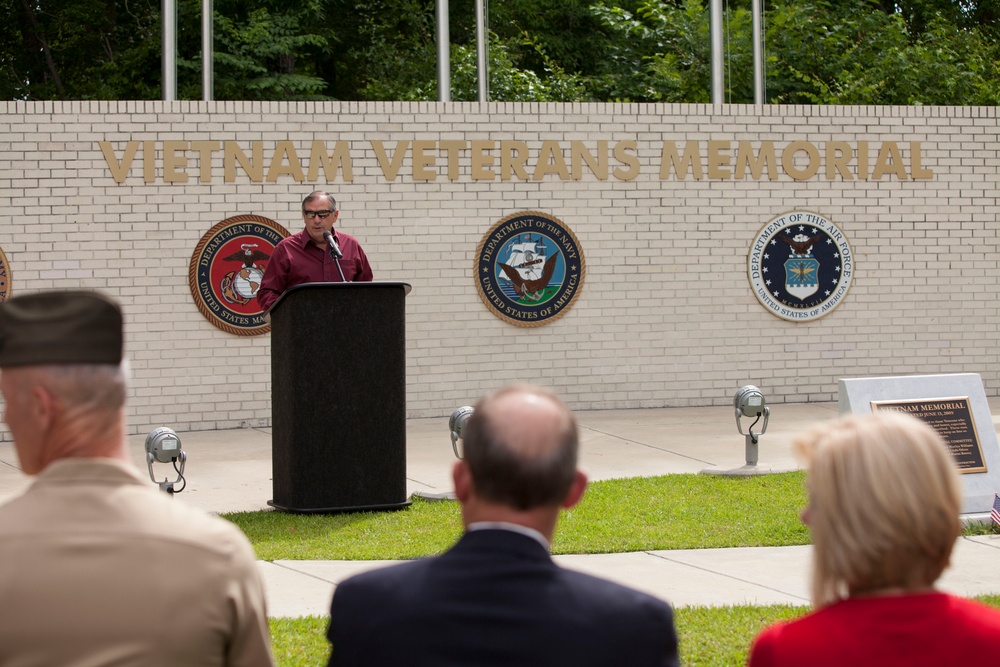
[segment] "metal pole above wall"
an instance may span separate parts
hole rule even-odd
[[[722,19],[722,0],[710,0],[710,40],[711,100],[713,104],[722,104],[724,100],[724,85]]]
[[[436,10],[437,30],[438,76],[438,84],[439,102],[451,102],[450,73],[450,38],[449,15],[449,5],[448,0],[437,0]]]
[[[203,74],[202,81],[203,101],[213,101],[214,51],[213,0],[202,0],[202,52]]]
[[[176,77],[176,27],[177,21],[175,0],[162,0],[162,92],[164,101],[175,101],[177,96]]]
[[[477,66],[478,99],[481,103],[489,100],[488,81],[488,62],[487,58],[488,48],[485,21],[485,12],[484,5],[487,0],[475,0],[476,40]]]
[[[754,104],[759,105],[764,104],[763,50],[762,27],[762,5],[761,0],[752,0],[752,34],[754,94]]]

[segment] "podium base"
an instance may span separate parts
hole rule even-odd
[[[403,509],[411,505],[412,501],[408,499],[399,503],[388,504],[324,508],[298,508],[286,506],[275,502],[274,500],[268,500],[266,504],[277,510],[291,513],[306,514],[326,514],[368,512],[393,511]]]
[[[456,496],[454,492],[434,493],[420,491],[416,491],[410,496],[429,501],[456,501]]]

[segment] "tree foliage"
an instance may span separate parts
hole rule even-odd
[[[7,18],[0,31],[0,91],[8,99],[109,99],[127,89],[130,97],[150,97],[158,94],[160,50],[159,8],[142,0],[46,0],[40,3],[32,0],[2,0]],[[150,70],[156,68],[156,77],[142,76]]]
[[[994,105],[1000,100],[1000,0],[777,0],[765,6],[765,102],[789,104],[877,104]],[[708,0],[505,0],[488,5],[490,99],[517,101],[709,102],[711,73]],[[435,0],[214,0],[214,97],[218,99],[435,100],[438,94]],[[8,99],[157,99],[161,97],[161,9],[157,0],[2,0],[9,20],[0,25],[0,93]],[[724,7],[725,101],[744,104],[753,100],[750,0],[730,0]],[[453,100],[477,100],[474,2],[450,2],[451,84]],[[183,99],[201,98],[201,0],[178,0],[178,95]]]
[[[327,51],[328,41],[323,35],[313,29],[318,13],[317,8],[306,5],[289,12],[276,14],[265,6],[257,6],[244,16],[233,17],[216,14],[214,25],[216,51],[214,55],[214,94],[217,99],[322,99],[326,83],[316,73],[315,65],[306,56]],[[199,77],[202,70],[200,52],[196,59],[184,60],[181,65]],[[189,97],[197,97],[201,92],[197,89],[189,92]]]

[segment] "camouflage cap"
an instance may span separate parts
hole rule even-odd
[[[123,322],[121,309],[116,302],[96,292],[84,291],[48,291],[13,297],[0,304],[0,367],[33,365],[94,364],[120,364],[123,354]]]

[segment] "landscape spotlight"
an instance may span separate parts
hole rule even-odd
[[[458,444],[458,440],[462,438],[462,432],[468,419],[473,415],[474,408],[470,406],[463,406],[456,409],[451,416],[449,420],[449,429],[451,437],[452,445],[455,456],[459,459],[463,459]]]
[[[474,408],[470,406],[463,406],[456,409],[452,414],[449,420],[449,430],[454,454],[458,459],[462,459],[462,448],[458,445],[459,440],[463,437],[462,433],[468,420],[474,412]],[[443,500],[455,500],[456,498],[453,491],[441,493],[434,493],[422,491],[416,491],[411,495],[428,500],[438,501]]]
[[[186,481],[183,475],[186,459],[186,454],[181,448],[181,442],[175,431],[168,427],[158,427],[148,434],[145,442],[146,458],[151,480],[158,485],[161,490],[171,494],[183,491],[186,486]],[[166,478],[161,482],[157,482],[153,470],[153,462],[172,463],[178,476],[176,480],[170,481]],[[182,482],[182,486],[178,490],[173,486],[178,482]]]
[[[746,465],[751,466],[757,465],[759,436],[766,431],[770,411],[761,390],[757,387],[752,385],[746,385],[737,391],[734,397],[735,416],[739,434],[744,434],[742,428],[741,417],[756,417],[755,421],[751,424],[746,435]],[[760,432],[754,433],[753,428],[760,420],[763,416],[763,422]]]

